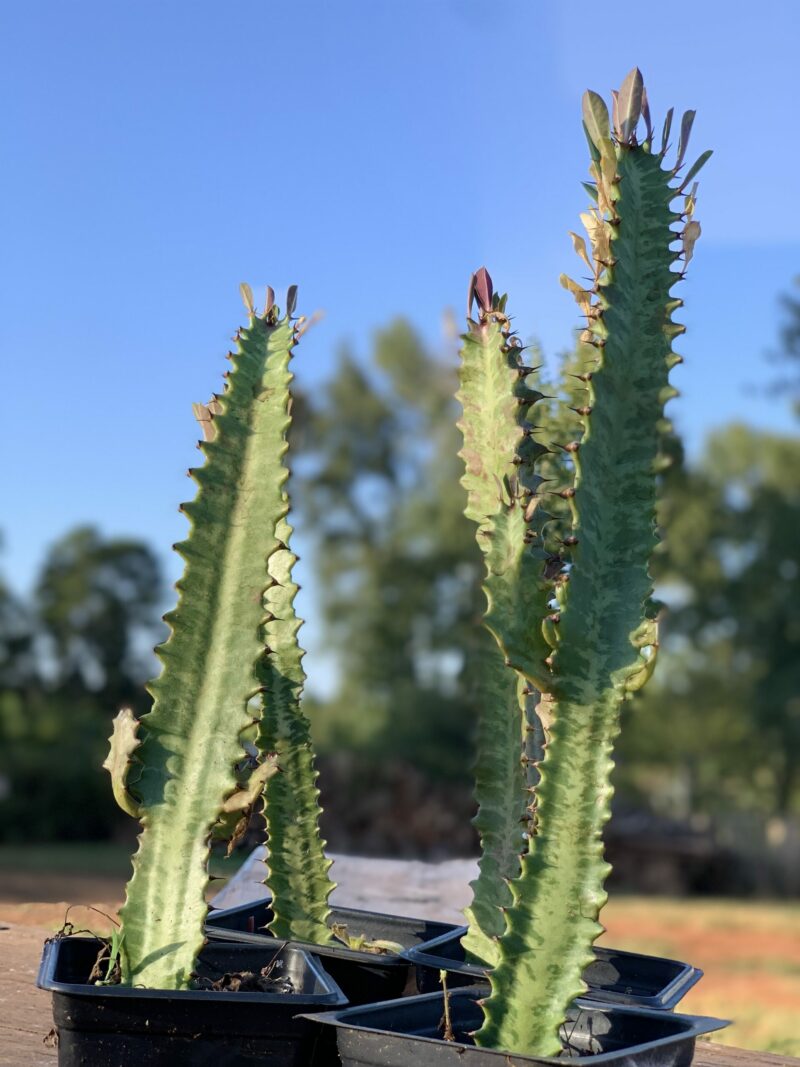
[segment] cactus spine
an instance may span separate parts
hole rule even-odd
[[[567,488],[573,513],[573,533],[563,539],[571,554],[570,568],[554,585],[557,612],[543,605],[541,589],[510,595],[506,606],[517,614],[503,629],[493,624],[492,602],[486,618],[510,665],[546,694],[546,740],[536,792],[535,826],[517,878],[513,881],[489,997],[484,1001],[484,1023],[474,1036],[478,1045],[552,1057],[560,1052],[559,1028],[574,997],[585,989],[581,974],[592,958],[591,945],[602,930],[598,918],[609,868],[603,857],[602,832],[610,813],[612,754],[622,700],[646,682],[653,670],[658,643],[648,565],[655,542],[656,472],[664,465],[659,450],[664,404],[675,392],[668,383],[668,371],[680,359],[672,351],[672,339],[684,330],[671,319],[680,302],[669,293],[680,275],[671,269],[678,258],[690,259],[700,226],[692,219],[696,187],[687,195],[681,215],[670,206],[710,155],[705,153],[677,187],[671,184],[683,160],[693,112],[684,117],[675,168],[662,168],[670,127],[666,125],[660,152],[655,149],[646,95],[639,70],[634,70],[615,96],[613,134],[604,102],[594,93],[585,94],[584,115],[592,158],[594,208],[585,216],[592,254],[575,234],[574,244],[595,278],[589,289],[565,278],[588,319],[583,339],[594,346],[597,359],[585,374],[586,399],[579,410],[584,426],[581,444],[568,446],[575,456],[575,484]],[[647,134],[640,144],[635,131],[643,118]],[[539,639],[542,625],[549,648],[543,656]],[[549,571],[539,563],[539,583]],[[681,239],[681,253],[671,246]]]
[[[316,802],[313,766],[305,739],[299,742],[305,759],[299,760],[290,743],[305,729],[287,727],[302,685],[292,604],[295,590],[290,574],[294,558],[288,547],[286,437],[290,421],[290,357],[299,332],[291,319],[296,289],[289,289],[287,314],[281,319],[269,289],[264,314],[257,316],[249,286],[241,287],[250,315],[249,326],[237,334],[238,345],[222,396],[195,409],[204,431],[205,465],[189,473],[199,486],[195,501],[182,507],[192,524],[188,538],[175,547],[186,561],[177,608],[166,617],[172,634],[158,650],[163,672],[149,687],[155,703],[138,724],[125,711],[117,718],[108,766],[117,798],[140,819],[143,828],[123,911],[122,975],[125,983],[165,989],[186,988],[203,941],[209,836],[222,815],[252,807],[269,780],[286,775],[300,791],[305,815]],[[241,782],[246,731],[253,730],[251,701],[263,692],[262,735],[274,741],[274,748],[244,761],[251,768],[248,780]],[[325,915],[328,865],[318,840],[312,863],[317,862],[315,919]],[[279,852],[284,843],[278,830],[272,848]],[[277,775],[279,759],[289,770]]]

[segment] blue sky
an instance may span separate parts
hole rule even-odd
[[[607,94],[635,63],[644,71],[657,123],[668,105],[698,108],[691,150],[715,149],[702,177],[698,214],[704,229],[683,291],[687,327],[673,416],[695,451],[710,427],[737,416],[780,429],[792,425],[782,405],[753,389],[775,370],[764,361],[777,336],[777,296],[800,270],[796,61],[800,8],[791,0],[763,0],[755,6],[710,0],[684,8],[619,0],[613,5],[505,0],[295,0],[291,2],[41,2],[5,4],[0,21],[0,134],[4,143],[0,332],[4,388],[1,428],[4,548],[0,566],[13,586],[26,589],[48,544],[75,522],[93,520],[108,534],[140,534],[161,550],[174,577],[167,547],[185,532],[176,506],[192,490],[182,474],[197,458],[191,403],[218,387],[231,334],[244,317],[237,284],[300,284],[300,311],[325,308],[327,317],[302,343],[295,368],[305,387],[325,378],[343,337],[365,352],[374,329],[402,312],[434,343],[446,305],[462,311],[469,272],[484,261],[510,297],[522,335],[537,335],[550,353],[568,344],[576,308],[557,283],[560,271],[578,271],[566,231],[577,228],[587,164],[579,101],[587,85]]]

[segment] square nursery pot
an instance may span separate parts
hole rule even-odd
[[[409,958],[391,953],[377,954],[348,948],[343,944],[318,945],[292,941],[296,945],[319,957],[324,967],[344,993],[351,1005],[365,1004],[399,997],[404,991],[410,976],[411,964]],[[331,922],[346,926],[352,935],[364,934],[369,938],[395,941],[406,949],[451,934],[460,928],[447,923],[334,906],[331,910]],[[229,940],[263,946],[278,946],[287,942],[274,939],[265,932],[265,928],[272,918],[271,900],[267,898],[246,905],[210,913],[206,926],[208,938]]]
[[[561,1031],[563,1051],[559,1058],[541,1058],[475,1047],[468,1035],[482,1023],[482,1011],[477,1001],[486,991],[475,987],[458,989],[449,994],[454,1043],[443,1040],[443,993],[421,995],[395,1001],[307,1016],[319,1024],[336,1028],[341,1067],[521,1067],[526,1064],[563,1064],[565,1057],[598,1066],[608,1064],[617,1067],[690,1067],[697,1036],[722,1028],[726,1021],[580,1000],[575,1002]]]
[[[702,976],[702,971],[682,962],[601,947],[594,947],[595,959],[584,972],[584,978],[589,988],[584,997],[605,1003],[622,1004],[670,1011]],[[424,993],[440,990],[440,970],[448,972],[448,989],[485,982],[486,968],[466,962],[461,940],[467,927],[461,927],[427,943],[410,948],[403,954],[416,965],[418,991]]]
[[[251,1067],[255,1062],[282,1067],[306,1067],[313,1062],[318,1041],[324,1047],[326,1036],[300,1013],[346,1004],[346,998],[314,957],[298,948],[213,943],[202,949],[197,974],[214,979],[226,974],[260,970],[274,961],[274,975],[291,980],[292,992],[171,991],[90,984],[87,980],[103,942],[90,937],[66,937],[46,942],[37,985],[53,993],[53,1018],[58,1032],[59,1067],[175,1067],[181,1065],[224,1067]]]

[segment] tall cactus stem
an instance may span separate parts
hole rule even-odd
[[[542,395],[527,384],[533,369],[522,363],[522,348],[510,327],[504,298],[494,293],[490,274],[482,267],[472,278],[468,303],[471,316],[473,302],[477,304],[477,319],[468,319],[468,331],[463,340],[458,398],[464,411],[459,424],[464,440],[460,454],[466,465],[462,483],[467,492],[466,515],[477,524],[477,538],[485,559],[486,625],[496,639],[483,645],[481,656],[481,714],[478,728],[475,794],[479,809],[474,822],[482,843],[478,878],[472,883],[473,901],[465,911],[469,929],[462,942],[470,958],[490,965],[496,960],[497,940],[505,928],[503,909],[511,903],[509,881],[518,875],[530,822],[530,784],[535,780],[538,751],[533,744],[538,728],[531,677],[539,681],[547,669],[544,661],[549,651],[541,638],[525,629],[525,613],[532,601],[546,606],[551,585],[542,579],[544,553],[540,531],[547,517],[541,505],[540,480],[533,464],[546,449],[534,439],[530,411]]]
[[[669,292],[675,282],[671,202],[679,190],[669,184],[676,170],[661,168],[661,157],[635,139],[644,95],[639,70],[630,73],[619,92],[613,132],[602,99],[590,92],[584,100],[584,116],[592,147],[591,172],[598,191],[598,205],[590,210],[588,229],[595,268],[595,284],[589,291],[566,279],[587,319],[589,332],[598,345],[598,362],[589,379],[580,447],[575,447],[574,528],[564,540],[572,554],[568,580],[558,584],[559,621],[549,660],[552,672],[548,687],[552,714],[536,794],[536,828],[518,878],[511,885],[513,902],[506,913],[507,923],[476,1044],[540,1057],[560,1053],[559,1029],[575,996],[585,989],[581,974],[592,958],[591,945],[602,930],[599,919],[609,865],[603,859],[602,830],[610,814],[612,755],[622,701],[652,673],[657,643],[648,564],[657,540],[655,523],[656,475],[664,404],[671,394],[668,376],[676,327],[671,318],[675,303]],[[683,125],[681,155],[692,123]]]
[[[122,917],[124,935],[123,980],[126,984],[178,990],[188,985],[203,938],[209,837],[228,800],[242,791],[236,770],[244,755],[243,733],[253,724],[249,703],[262,686],[258,666],[264,654],[265,592],[276,579],[267,573],[268,562],[282,546],[279,528],[288,510],[285,493],[264,493],[264,486],[284,485],[283,461],[289,417],[288,366],[295,339],[290,313],[280,320],[274,305],[260,318],[253,309],[252,296],[246,288],[243,292],[250,311],[249,326],[237,333],[237,347],[222,395],[202,412],[205,465],[190,473],[199,487],[195,500],[181,508],[190,520],[190,536],[176,548],[186,561],[177,608],[165,617],[172,633],[157,651],[163,671],[149,687],[154,699],[152,710],[139,721],[138,740],[124,783],[143,825]],[[277,767],[272,760],[267,769],[254,772],[257,787]]]

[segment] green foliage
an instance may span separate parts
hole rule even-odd
[[[672,445],[677,461],[666,477],[662,513],[672,532],[657,560],[657,577],[674,591],[664,644],[666,668],[633,711],[622,741],[622,781],[634,796],[683,816],[700,810],[723,818],[739,810],[787,816],[800,810],[800,554],[796,531],[800,522],[800,444],[798,438],[764,433],[736,424],[713,434],[698,467],[686,468],[678,447]],[[702,712],[703,731],[696,725]]]
[[[108,766],[115,778],[116,793],[130,796],[143,828],[122,914],[124,937],[123,982],[160,988],[186,988],[202,941],[210,832],[222,814],[250,806],[266,780],[278,770],[277,760],[286,745],[285,722],[299,699],[297,623],[291,611],[294,594],[288,538],[285,453],[290,420],[289,363],[297,335],[291,317],[295,289],[289,291],[287,316],[280,320],[270,294],[263,316],[256,316],[249,287],[242,288],[251,323],[240,333],[223,394],[195,410],[207,439],[200,445],[207,463],[191,473],[199,488],[195,501],[182,507],[191,523],[190,537],[176,547],[186,562],[177,608],[166,617],[172,634],[157,651],[164,668],[149,688],[154,698],[152,710],[139,721],[138,737],[127,719],[115,730]],[[243,738],[254,720],[250,702],[260,690],[265,696],[263,715],[275,715],[280,724],[274,735],[278,754],[264,754],[243,783],[236,769],[248,765]],[[309,764],[305,801],[316,798]],[[274,850],[282,846],[281,832],[272,819]],[[290,753],[287,760],[294,785],[300,785]]]
[[[80,527],[58,540],[48,552],[32,597],[24,601],[0,583],[0,841],[58,840],[67,841],[107,837],[116,831],[120,821],[100,766],[106,744],[108,707],[121,700],[142,711],[147,703],[142,683],[146,667],[137,649],[151,645],[160,627],[156,606],[161,584],[157,559],[146,545],[130,539],[105,539],[91,527]]]
[[[572,447],[576,466],[571,504],[574,516],[569,573],[557,583],[558,614],[549,632],[554,650],[546,662],[551,674],[537,683],[548,695],[544,753],[536,792],[535,825],[520,876],[511,885],[513,902],[506,912],[506,927],[476,1043],[536,1055],[557,1055],[560,1050],[558,1031],[572,999],[583,990],[582,971],[591,960],[591,945],[602,929],[598,921],[608,866],[603,859],[602,829],[610,814],[612,754],[622,701],[650,677],[658,645],[648,564],[655,545],[656,472],[662,465],[663,406],[674,392],[668,385],[668,370],[676,361],[671,341],[683,329],[672,322],[671,288],[675,281],[672,225],[679,217],[669,207],[678,190],[669,185],[674,175],[651,150],[648,112],[648,138],[639,146],[635,132],[647,100],[638,70],[631,72],[615,100],[612,140],[600,97],[587,93],[584,107],[598,197],[587,223],[593,258],[578,237],[573,243],[595,276],[591,290],[565,279],[587,318],[586,340],[598,351],[587,382],[587,403],[578,410],[584,423],[581,443]],[[683,235],[684,260],[690,257],[696,235],[690,231],[692,202]],[[541,608],[526,611],[528,631],[536,631],[545,620]],[[692,120],[685,117],[679,148],[679,166]]]
[[[464,518],[459,475],[455,368],[438,354],[427,350],[410,325],[399,319],[377,334],[368,360],[358,361],[345,349],[331,381],[308,402],[306,426],[300,427],[298,452],[303,464],[296,497],[312,539],[324,625],[324,644],[336,657],[338,685],[314,724],[321,752],[351,750],[370,770],[377,761],[407,761],[431,777],[467,781],[472,753],[471,728],[476,718],[477,659],[483,640],[473,624],[480,611],[481,558],[470,523]]]
[[[153,634],[156,611],[162,595],[160,570],[152,550],[140,542],[129,539],[105,539],[92,527],[82,525],[55,543],[50,550],[36,587],[36,611],[43,633],[51,647],[57,671],[56,684],[78,691],[82,689],[101,690],[111,707],[134,703],[142,707],[141,679],[145,676],[150,663],[143,659],[140,648],[147,648]]]

